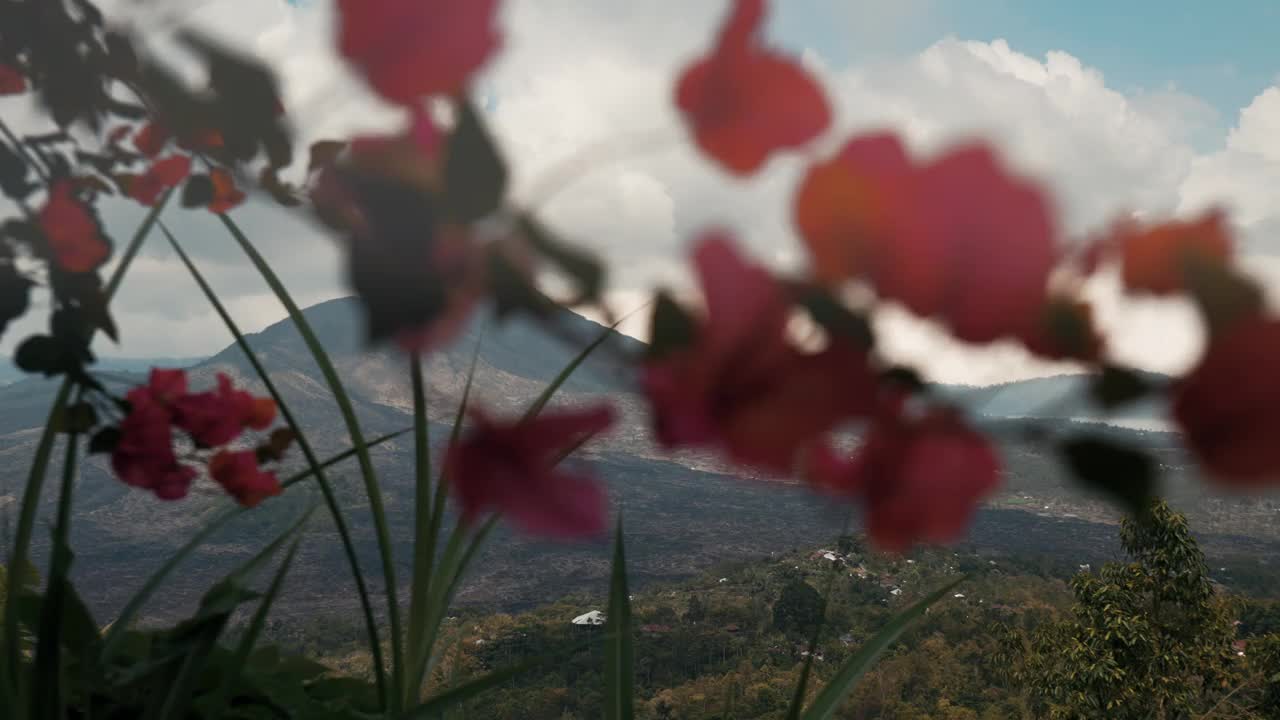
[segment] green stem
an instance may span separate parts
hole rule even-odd
[[[234,320],[207,281],[167,227],[161,222],[160,228],[171,246],[201,289],[220,318],[276,403],[284,420],[295,436],[295,440],[320,488],[326,506],[333,520],[355,582],[365,621],[379,694],[384,696],[386,691],[386,674],[379,636],[366,581],[360,566],[351,534],[331,484],[323,471],[323,467],[296,417]]]
[[[431,533],[432,501],[429,420],[427,415],[425,382],[423,376],[422,359],[416,352],[409,357],[414,406],[414,433],[416,482],[415,493],[415,530],[413,568],[410,586],[411,590],[407,654],[408,668],[417,668],[421,656],[432,652],[424,635],[427,601],[433,579],[431,575],[432,565],[430,554],[434,552],[434,539]],[[412,707],[419,699],[421,687],[412,674],[405,686],[405,707]]]
[[[53,423],[70,396],[72,385],[70,379],[64,379],[55,397],[36,447],[23,493],[13,547],[8,563],[10,574],[19,578],[29,563],[28,555],[40,497],[42,493],[55,435]],[[0,681],[9,684],[16,705],[21,707],[21,686],[19,682],[21,659],[20,639],[18,635],[17,603],[19,583],[9,583],[6,589],[3,635],[8,673]],[[138,251],[172,194],[170,190],[157,202],[136,231],[104,289],[106,301],[110,300],[120,285]]]
[[[219,213],[219,218],[285,307],[330,387],[345,423],[352,443],[355,448],[374,522],[384,578],[390,625],[392,660],[392,686],[384,696],[389,699],[388,706],[397,715],[404,688],[403,638],[400,617],[396,577],[388,526],[376,474],[352,403],[332,363],[305,317],[274,271],[236,224],[224,213]]]

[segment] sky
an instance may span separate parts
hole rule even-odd
[[[539,197],[549,172],[587,148],[601,148],[597,167],[543,201],[538,208],[551,227],[601,254],[614,269],[609,300],[621,312],[641,304],[656,284],[687,288],[686,251],[708,227],[729,228],[758,259],[785,270],[803,268],[804,257],[790,219],[791,194],[806,165],[858,133],[887,128],[902,134],[912,152],[924,158],[964,141],[993,143],[1011,169],[1041,182],[1051,194],[1064,235],[1079,238],[1130,212],[1149,217],[1188,215],[1219,205],[1231,212],[1247,268],[1274,290],[1280,281],[1280,61],[1271,36],[1280,19],[1280,4],[1261,0],[1218,5],[1187,0],[1104,2],[1100,0],[796,0],[774,1],[768,28],[769,41],[803,59],[827,87],[836,115],[835,127],[807,153],[778,158],[748,182],[728,178],[691,148],[671,101],[673,80],[688,61],[704,51],[728,5],[720,0],[503,0],[504,51],[479,77],[474,89],[512,166],[516,199]],[[192,22],[276,64],[284,81],[285,103],[298,124],[300,147],[313,140],[395,129],[402,118],[371,96],[333,53],[333,15],[329,0],[171,0],[167,3],[103,2],[111,16],[146,32],[157,52],[172,52],[163,29]],[[145,251],[114,307],[126,342],[98,347],[102,355],[189,356],[219,351],[230,339],[157,237]],[[1089,289],[1118,361],[1178,374],[1194,362],[1203,342],[1189,307],[1177,301],[1121,301],[1114,276],[1102,276]],[[948,382],[988,383],[1071,370],[1034,361],[1012,343],[980,348],[959,346],[936,327],[889,308],[876,318],[886,354]],[[235,214],[305,304],[346,294],[341,255],[331,238],[269,206],[252,203]],[[194,253],[245,328],[257,330],[284,313],[209,216],[175,209],[165,221]],[[116,237],[125,237],[142,216],[137,208],[113,204],[103,210]],[[5,352],[20,333],[11,331],[0,345]],[[643,319],[623,328],[641,335]]]

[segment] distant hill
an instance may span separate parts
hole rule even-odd
[[[821,541],[839,530],[849,511],[799,487],[751,478],[706,453],[664,454],[651,441],[645,402],[638,396],[628,357],[644,348],[638,341],[615,332],[564,386],[554,402],[571,406],[610,401],[622,415],[617,430],[584,448],[575,462],[591,462],[608,485],[616,505],[626,508],[636,582],[686,577],[713,564]],[[203,488],[181,503],[161,503],[112,479],[104,457],[90,459],[76,492],[75,567],[91,604],[113,608],[169,553],[227,501],[219,492]],[[605,330],[600,325],[567,312],[558,318],[553,335],[518,318],[503,324],[479,317],[452,346],[431,354],[425,368],[432,433],[437,445],[446,437],[474,353],[476,360],[475,401],[496,414],[520,413],[580,350]],[[1117,516],[1111,506],[1073,490],[1048,446],[1025,443],[1014,433],[999,432],[1005,463],[1005,488],[973,532],[990,548],[1029,542],[1076,555],[1095,545],[1085,527],[1108,534]],[[555,544],[499,532],[460,599],[508,607],[553,599],[574,588],[592,587],[607,576],[608,560],[606,543]],[[339,299],[304,310],[347,386],[368,437],[409,428],[412,421],[406,356],[392,348],[365,348],[358,307],[353,299]],[[284,320],[248,337],[321,456],[334,455],[350,445],[322,376],[290,322]],[[1222,544],[1266,548],[1280,536],[1263,501],[1203,497],[1174,435],[1105,429],[1156,451],[1173,492],[1207,530],[1222,533]],[[178,611],[233,561],[246,555],[316,496],[305,484],[268,503],[206,545],[152,611],[160,616]],[[11,512],[54,388],[51,382],[29,378],[0,389],[0,528],[12,527]],[[354,601],[341,554],[327,520],[317,520],[295,571],[285,610],[352,609]],[[394,537],[403,541],[398,560],[407,572],[408,540],[412,535],[412,441],[401,437],[372,451]],[[1067,375],[988,388],[945,390],[980,395],[993,430],[1012,416],[1032,413],[1052,390],[1082,381]],[[353,466],[334,468],[333,479],[371,573],[376,565],[366,499]],[[232,346],[191,367],[192,383],[207,386],[220,371],[261,393],[262,387],[237,347]],[[1068,414],[1047,421],[1062,433],[1105,431],[1069,420]],[[44,513],[48,518],[56,483],[50,483]],[[116,375],[118,383],[136,382],[142,375]],[[1046,524],[1045,517],[1079,525]]]

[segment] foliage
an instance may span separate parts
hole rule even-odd
[[[1235,663],[1231,607],[1211,584],[1202,552],[1190,534],[1185,518],[1160,501],[1141,517],[1124,521],[1120,540],[1131,562],[1106,564],[1097,574],[1083,572],[1072,579],[1073,618],[1041,627],[1025,639],[1016,635],[1006,636],[1013,664],[1012,681],[1027,686],[1035,713],[1048,717],[1065,718],[1111,717],[1124,719],[1186,717],[1207,712],[1231,689]]]

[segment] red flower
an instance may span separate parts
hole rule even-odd
[[[22,93],[26,91],[28,86],[26,79],[19,71],[8,65],[0,64],[0,96],[13,95]]]
[[[814,274],[821,281],[832,283],[869,274],[878,260],[877,251],[895,242],[896,225],[903,212],[909,211],[901,202],[905,184],[914,169],[897,137],[889,132],[856,137],[848,142],[837,156],[810,169],[798,189],[794,208],[795,222],[811,253]]]
[[[1197,366],[1177,384],[1172,400],[1172,415],[1182,430],[1187,445],[1214,478],[1226,484],[1241,487],[1256,487],[1280,482],[1280,377],[1274,370],[1280,359],[1280,319],[1256,317],[1236,322],[1211,338],[1207,350]]]
[[[734,461],[785,474],[791,471],[797,453],[843,420],[869,411],[877,391],[866,354],[836,341],[817,354],[802,354],[786,339],[791,307],[783,289],[767,271],[740,258],[727,237],[713,234],[704,238],[695,249],[695,261],[706,301],[706,319],[700,323],[693,345],[648,363],[641,378],[652,407],[657,438],[665,446],[722,446]]]
[[[171,138],[169,131],[159,124],[153,121],[145,125],[134,135],[133,142],[136,149],[146,157],[153,158],[163,150]]]
[[[976,506],[999,485],[1000,462],[988,440],[964,424],[952,410],[935,408],[920,418],[888,420],[874,424],[850,463],[836,468],[828,461],[818,461],[819,481],[828,489],[838,491],[864,502],[867,532],[876,544],[889,551],[902,552],[919,542],[948,543],[963,537]]]
[[[915,205],[900,222],[901,234],[884,247],[884,257],[876,266],[875,286],[882,295],[900,301],[921,316],[941,315],[957,338],[977,343],[1020,334],[1035,318],[1046,297],[1048,278],[1058,258],[1053,224],[1046,199],[1037,187],[1005,173],[988,147],[972,146],[953,150],[922,169],[913,178],[911,192]]]
[[[253,450],[234,452],[224,450],[217,453],[209,460],[209,475],[230,494],[240,505],[250,508],[255,507],[265,499],[281,494],[282,488],[274,473],[262,471],[258,465],[256,454]]]
[[[179,463],[174,453],[170,428],[172,417],[172,403],[186,393],[186,377],[182,370],[152,369],[148,385],[133,388],[126,396],[129,406],[129,413],[120,424],[120,439],[112,454],[112,468],[125,484],[150,490],[160,499],[173,500],[185,497],[196,472],[193,468]]]
[[[1232,254],[1232,241],[1221,212],[1213,210],[1192,221],[1172,221],[1144,229],[1129,225],[1119,227],[1111,243],[1121,251],[1123,265],[1122,276],[1126,289],[1132,292],[1146,292],[1161,295],[1176,293],[1184,288],[1184,275],[1190,264],[1205,262],[1224,264]]]
[[[764,15],[764,0],[737,0],[711,54],[690,65],[679,78],[676,90],[676,104],[684,114],[697,142],[705,152],[734,174],[745,175],[756,171],[774,151],[806,144],[829,126],[831,113],[822,89],[796,60],[764,47],[758,41],[759,28]]]
[[[145,173],[132,179],[128,186],[128,193],[133,199],[146,206],[152,206],[164,192],[178,185],[190,173],[191,159],[182,155],[174,155],[164,159],[155,161]]]
[[[216,447],[224,445],[239,436],[246,427],[265,429],[274,418],[275,404],[270,398],[254,398],[250,393],[234,388],[230,377],[220,372],[217,377],[217,390],[183,396],[176,401],[174,407],[174,424],[191,435],[196,442],[205,447]]]
[[[486,512],[498,510],[527,532],[561,538],[587,537],[601,534],[607,526],[606,496],[600,485],[590,477],[556,468],[555,464],[565,452],[585,438],[605,430],[614,422],[614,414],[609,407],[598,407],[585,410],[546,412],[527,422],[498,422],[477,411],[472,413],[475,424],[469,435],[448,451],[446,462],[448,476],[461,505],[463,521],[470,523]]]
[[[213,187],[213,197],[207,207],[212,213],[225,213],[238,206],[246,199],[245,193],[238,189],[230,172],[223,168],[213,168],[208,175]]]
[[[500,37],[493,24],[499,0],[339,0],[340,26],[338,43],[341,54],[361,70],[373,88],[388,100],[403,105],[414,104],[425,96],[454,93],[465,88],[472,74],[487,61],[500,44]]]
[[[55,261],[60,268],[71,273],[91,272],[103,264],[110,255],[110,247],[96,219],[88,205],[76,196],[73,181],[62,179],[54,182],[49,191],[48,199],[39,213],[39,224],[47,239]]]

